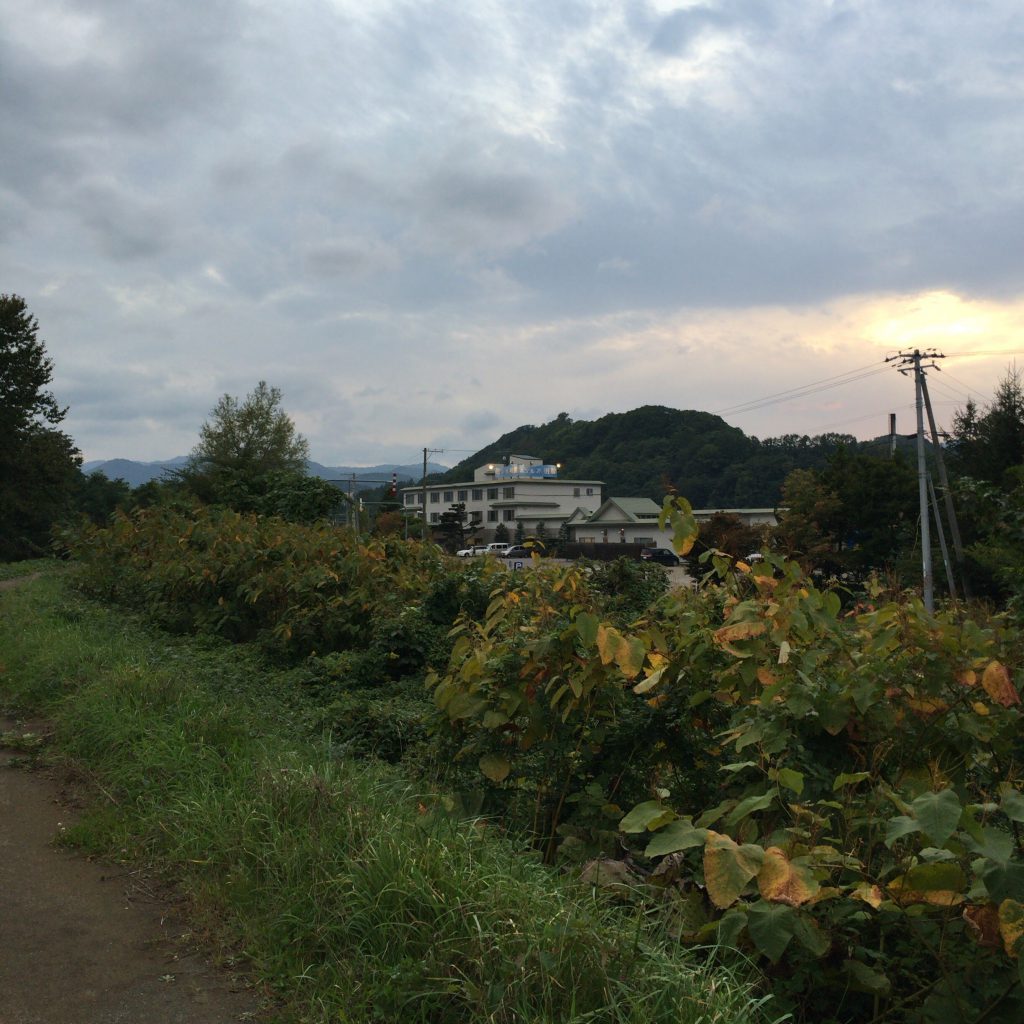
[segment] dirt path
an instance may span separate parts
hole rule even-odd
[[[53,846],[53,838],[74,819],[74,810],[67,805],[67,788],[56,775],[16,766],[17,752],[0,746],[0,1024],[224,1024],[261,1019],[258,1000],[232,973],[209,966],[182,938],[187,931],[170,903],[162,900],[121,867],[106,865]],[[28,726],[0,718],[0,731],[22,733]]]

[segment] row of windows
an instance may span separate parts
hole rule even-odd
[[[484,500],[484,491],[486,490],[487,500],[496,500],[500,497],[504,500],[515,500],[515,488],[511,486],[501,488],[495,487],[438,491],[430,491],[428,501],[432,504],[461,502]],[[404,502],[407,505],[423,504],[423,493],[419,492],[406,492]],[[587,488],[587,493],[592,494],[592,488]],[[579,495],[578,487],[575,496]],[[467,496],[471,493],[471,499]]]
[[[434,491],[429,491],[429,502],[434,505],[443,502],[448,505],[469,500],[476,502],[483,501],[485,489],[487,500],[498,500],[500,495],[501,500],[515,500],[515,487],[511,486],[501,487],[495,487]],[[406,492],[404,502],[406,506],[423,505],[423,494],[421,490],[416,492]],[[574,487],[573,496],[578,498],[584,493],[588,496],[592,496],[596,493],[593,487]]]

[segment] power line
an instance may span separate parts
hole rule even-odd
[[[715,411],[714,415],[723,415],[737,411],[751,405],[776,399],[782,399],[786,396],[833,381],[874,368],[878,364],[872,363],[855,369],[800,386],[746,401],[721,410]]]
[[[884,366],[828,383],[819,381],[816,386],[812,385],[806,385],[798,389],[793,389],[791,393],[781,393],[777,396],[769,396],[765,398],[751,401],[722,411],[716,414],[734,416],[768,407],[785,402],[807,397],[881,374],[886,371]]]

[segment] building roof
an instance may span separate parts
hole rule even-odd
[[[649,498],[624,497],[613,497],[605,500],[599,508],[587,519],[587,524],[645,524],[656,525],[662,508]]]

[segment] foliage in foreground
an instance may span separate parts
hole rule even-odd
[[[434,678],[437,701],[467,756],[493,784],[515,795],[551,787],[617,821],[632,855],[603,864],[616,885],[644,885],[683,942],[737,944],[758,958],[797,1018],[809,1021],[1018,1021],[1024,1014],[1024,820],[1022,715],[1016,685],[1024,648],[1018,624],[1006,614],[969,619],[950,611],[931,617],[913,594],[887,601],[877,592],[846,614],[836,594],[814,588],[796,565],[773,557],[752,568],[714,555],[716,578],[696,593],[675,591],[625,629],[603,621],[575,599],[573,569],[543,589],[537,580],[493,601],[482,624],[463,619],[448,670]],[[613,763],[601,756],[622,724],[646,708],[654,750]],[[622,817],[622,782],[638,762],[647,773],[648,796]],[[678,524],[684,548],[695,527],[685,501],[665,510]],[[564,823],[557,832],[577,838]]]
[[[752,1022],[762,1018],[746,987],[720,967],[700,967],[694,956],[657,940],[643,916],[622,914],[587,888],[561,880],[526,853],[516,853],[484,823],[456,823],[379,766],[337,760],[329,750],[301,739],[302,706],[284,676],[262,673],[251,651],[216,649],[144,634],[118,617],[69,594],[60,580],[46,579],[4,594],[0,638],[8,660],[0,685],[4,705],[45,710],[57,717],[59,745],[94,775],[111,801],[71,833],[78,842],[161,864],[243,946],[258,975],[272,983],[301,1020],[359,1022],[636,1022]]]
[[[451,763],[460,790],[453,803],[531,827],[545,855],[595,858],[590,870],[665,912],[670,930],[684,943],[733,943],[758,958],[797,1018],[809,1021],[1017,1021],[1024,1013],[1020,967],[1024,888],[1021,706],[1016,684],[1024,653],[1019,622],[1010,614],[926,613],[916,596],[867,593],[848,611],[835,593],[815,588],[795,564],[773,557],[753,568],[713,555],[714,576],[696,592],[649,593],[616,609],[624,585],[603,594],[591,567],[544,567],[525,574],[490,573],[471,581],[423,548],[318,548],[328,535],[312,532],[279,542],[274,523],[203,519],[167,539],[138,522],[89,536],[80,547],[95,585],[192,625],[246,622],[255,608],[278,650],[308,653],[323,642],[356,643],[383,620],[394,624],[390,654],[401,651],[401,637],[443,593],[434,624],[458,615],[447,665],[438,660],[448,641],[406,667],[434,666],[434,751]],[[684,547],[694,540],[688,505],[680,500],[668,507]],[[344,653],[331,656],[341,682],[358,667]],[[316,557],[292,557],[307,544]]]

